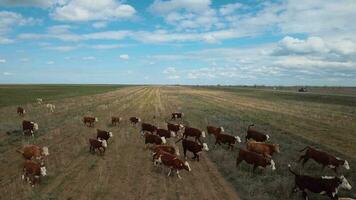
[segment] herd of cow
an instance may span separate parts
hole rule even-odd
[[[203,151],[209,151],[208,143],[202,142],[202,138],[206,137],[205,132],[197,128],[186,126],[182,124],[182,120],[178,123],[171,123],[167,122],[167,129],[161,128],[151,124],[142,122],[140,118],[136,117],[131,117],[127,120],[135,127],[139,124],[142,126],[140,132],[145,144],[152,144],[149,148],[152,152],[152,161],[154,166],[166,166],[169,170],[168,177],[174,171],[179,179],[181,179],[179,171],[184,169],[191,172],[191,168],[187,160],[187,151],[193,154],[192,160],[199,161],[199,154]],[[270,139],[269,135],[252,128],[253,124],[248,126],[247,132],[245,138],[246,148],[239,148],[238,155],[236,161],[236,167],[243,161],[253,166],[253,172],[258,167],[266,168],[268,165],[272,170],[276,170],[276,165],[272,158],[274,153],[280,153],[280,149],[278,144],[269,143]],[[344,176],[329,176],[315,177],[299,174],[293,171],[288,164],[289,171],[295,176],[295,185],[293,192],[301,191],[303,195],[304,199],[308,199],[306,191],[327,195],[331,199],[338,199],[338,189],[346,189],[351,190],[351,186]],[[33,186],[40,181],[40,176],[46,176],[45,157],[49,155],[49,151],[47,147],[40,147],[36,145],[24,145],[22,149],[17,151],[21,153],[26,160],[23,167],[23,172],[22,179],[27,180]],[[300,151],[306,153],[300,156],[299,163],[301,160],[303,166],[310,158],[322,165],[323,169],[327,166],[337,172],[338,167],[342,166],[348,170],[350,168],[347,161],[334,156],[328,153],[309,146]],[[235,144],[242,142],[240,137],[225,133],[223,127],[206,126],[207,132],[210,136],[215,137],[215,145],[227,144],[228,149],[233,150]],[[108,140],[113,137],[113,132],[97,129],[97,138],[89,138],[89,150],[92,154],[98,151],[102,156],[108,146]],[[32,137],[39,127],[37,123],[30,121],[22,120],[23,135],[32,135]],[[181,142],[184,156],[184,159],[180,158],[178,146],[166,144],[168,138],[178,138],[175,144]],[[91,116],[83,116],[83,123],[89,127],[94,127],[96,121],[98,123],[98,118]],[[115,126],[119,125],[123,121],[122,117],[111,117],[111,124]],[[183,119],[184,114],[179,112],[171,113],[171,120]],[[27,112],[22,107],[18,107],[17,112],[21,117]],[[55,107],[52,103],[45,106],[53,113]],[[37,100],[39,104],[42,104],[42,100]],[[188,138],[194,138],[193,140]]]

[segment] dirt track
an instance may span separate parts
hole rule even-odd
[[[154,167],[150,161],[150,153],[144,146],[143,140],[140,136],[138,128],[133,127],[125,121],[120,127],[112,127],[109,123],[111,115],[117,115],[126,119],[131,116],[140,116],[143,121],[153,123],[161,127],[165,126],[164,122],[172,111],[179,110],[179,102],[167,96],[160,87],[130,87],[107,93],[93,96],[77,97],[60,100],[52,102],[56,105],[56,112],[52,114],[47,112],[44,106],[34,105],[27,105],[28,114],[24,118],[39,122],[40,130],[35,139],[21,137],[20,132],[14,132],[10,135],[5,134],[6,131],[20,130],[21,119],[14,113],[15,107],[7,107],[0,109],[1,119],[0,140],[9,143],[4,151],[0,152],[0,189],[1,199],[25,199],[29,198],[38,199],[238,199],[237,194],[218,172],[215,165],[203,154],[200,162],[190,161],[192,172],[182,171],[183,180],[179,180],[176,176],[166,177],[168,170],[163,171]],[[47,164],[48,177],[44,178],[42,184],[34,189],[20,179],[23,160],[20,154],[14,151],[22,145],[27,143],[34,143],[48,146],[50,151]],[[95,137],[95,129],[84,127],[80,120],[82,116],[92,114],[99,118],[96,128],[108,129],[114,133],[114,137],[109,143],[105,156],[92,155],[88,151],[88,137]],[[172,139],[168,142],[173,143]]]

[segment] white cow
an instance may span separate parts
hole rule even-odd
[[[55,105],[51,104],[46,104],[47,109],[48,108],[50,112],[54,112],[55,108]]]
[[[36,100],[38,104],[42,104],[43,100],[42,98],[37,98]]]

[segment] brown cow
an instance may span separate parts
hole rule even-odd
[[[166,139],[163,137],[159,137],[161,136],[146,133],[144,136],[145,138],[145,144],[155,144],[157,145],[166,144]]]
[[[137,123],[141,122],[141,119],[137,117],[130,117],[129,120],[132,125],[136,125]]]
[[[230,150],[233,150],[234,145],[236,142],[241,143],[241,140],[239,136],[234,136],[226,134],[220,133],[219,133],[215,135],[216,141],[215,140],[215,145],[217,144],[221,145],[221,143],[226,144],[228,144],[228,147],[232,149]]]
[[[239,154],[236,161],[236,166],[237,166],[243,161],[247,162],[246,163],[254,165],[253,170],[254,171],[259,166],[265,168],[270,165],[273,171],[274,169],[275,171],[275,164],[273,160],[269,158],[263,156],[254,152],[249,151],[245,149],[241,149],[240,147],[239,152]]]
[[[270,135],[265,134],[253,129],[251,129],[251,126],[254,126],[254,124],[252,124],[248,126],[247,134],[245,138],[245,142],[247,142],[247,140],[251,139],[251,138],[256,141],[259,142],[263,142],[268,141],[270,137],[268,136]]]
[[[171,120],[179,119],[183,119],[182,118],[184,115],[184,113],[180,112],[175,112],[171,114],[172,118],[171,116]]]
[[[26,160],[23,166],[23,173],[22,178],[23,180],[27,179],[27,181],[31,183],[31,184],[33,188],[36,182],[40,183],[40,177],[42,176],[46,176],[47,174],[46,167],[42,164],[40,164],[32,160]]]
[[[122,120],[122,118],[120,117],[116,117],[112,116],[111,121],[112,125],[116,126],[118,123],[119,125]]]
[[[182,139],[182,143],[184,155],[185,158],[187,158],[186,154],[188,150],[189,151],[192,152],[194,156],[193,155],[192,159],[197,159],[198,162],[199,160],[199,153],[202,151],[209,151],[208,145],[205,143],[202,144],[202,145],[196,142],[185,139]]]
[[[22,149],[20,150],[15,150],[20,153],[21,153],[26,160],[29,160],[33,159],[42,163],[44,162],[44,157],[48,156],[49,154],[49,152],[48,147],[42,147],[42,148],[36,145],[32,145],[30,144],[28,145],[24,145]]]
[[[107,144],[106,140],[99,140],[90,138],[89,140],[90,148],[90,152],[95,153],[96,148],[97,149],[99,150],[101,154],[105,153],[106,147],[107,149]]]
[[[168,152],[168,153],[177,155],[178,156],[180,155],[179,150],[179,149],[173,146],[169,145],[156,145],[149,148],[151,149],[149,150],[153,151],[153,155],[155,155],[157,152],[162,151]]]
[[[299,190],[303,192],[303,199],[308,200],[308,197],[306,191],[309,191],[314,193],[318,193],[323,195],[327,195],[330,199],[337,200],[338,200],[338,194],[337,196],[338,191],[340,188],[350,190],[352,189],[352,187],[344,176],[336,177],[332,176],[312,177],[310,176],[297,174],[296,172],[292,171],[290,164],[288,166],[290,172],[295,175],[295,185],[293,189],[294,193],[298,191]]]
[[[207,131],[209,135],[213,134],[214,135],[221,134],[219,133],[224,132],[224,128],[222,127],[216,128],[218,127],[211,126],[207,126]]]
[[[246,144],[246,148],[250,151],[258,153],[263,155],[267,157],[272,157],[272,156],[276,151],[276,153],[280,153],[279,146],[278,144],[269,144],[261,142],[252,141],[248,141]]]
[[[97,122],[98,122],[98,118],[97,117],[89,116],[84,116],[83,118],[83,122],[85,125],[89,124],[89,127],[94,127],[94,123]]]
[[[172,131],[171,133],[169,130],[163,129],[158,128],[156,131],[156,134],[160,136],[161,137],[169,138],[172,137],[176,137],[176,134]]]
[[[30,133],[34,138],[34,131],[37,131],[38,129],[38,124],[34,122],[23,120],[22,123],[23,130],[23,134]]]
[[[205,132],[200,130],[196,128],[188,127],[184,127],[183,137],[186,138],[188,138],[188,136],[194,137],[196,142],[197,140],[201,143],[202,143],[200,139],[200,137],[201,137],[205,138],[206,136],[205,137]]]
[[[26,112],[24,108],[22,107],[17,107],[17,114],[21,116],[23,116]]]
[[[183,131],[184,127],[182,124],[172,124],[167,122],[167,128],[170,132],[174,132],[176,136],[177,135],[178,135],[179,132]]]
[[[156,133],[157,129],[157,127],[151,124],[147,123],[142,123],[141,126],[141,132],[142,136],[145,132],[153,133]]]
[[[171,173],[174,169],[179,179],[181,179],[181,176],[179,175],[179,171],[183,169],[188,170],[186,171],[191,171],[191,169],[189,164],[186,160],[185,162],[181,160],[176,156],[166,152],[162,151],[160,151],[157,155],[154,162],[155,166],[158,162],[159,164],[161,163],[167,167],[171,169],[170,170],[168,174],[169,177]]]
[[[305,163],[310,159],[312,159],[323,166],[323,169],[327,166],[337,172],[337,168],[340,166],[344,166],[345,169],[349,170],[350,168],[349,164],[347,160],[343,160],[328,153],[314,148],[309,146],[308,146],[303,149],[299,151],[301,152],[307,150],[304,155],[300,156],[299,163],[302,159],[303,161],[302,165],[304,166]]]
[[[103,130],[97,129],[97,139],[103,140],[107,140],[105,141],[107,142],[109,138],[113,137],[113,133],[109,131],[105,131]]]

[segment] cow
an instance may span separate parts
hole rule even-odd
[[[169,177],[171,173],[171,172],[175,170],[177,175],[179,179],[183,179],[182,178],[179,174],[179,171],[183,169],[188,170],[186,171],[191,171],[191,169],[189,164],[187,161],[183,161],[176,156],[166,152],[162,151],[160,151],[156,156],[156,157],[154,161],[155,166],[157,163],[162,164],[169,168],[170,168],[170,170],[168,174]]]
[[[246,144],[246,146],[247,150],[258,153],[271,158],[274,153],[280,153],[279,145],[277,144],[269,144],[261,142],[252,141],[248,141]]]
[[[55,108],[55,105],[53,104],[46,104],[47,109],[48,107],[49,112],[54,112]]]
[[[175,132],[172,131],[171,133],[169,130],[163,129],[158,128],[156,131],[156,134],[160,136],[161,137],[169,138],[172,137],[176,137],[176,136]]]
[[[17,107],[17,114],[21,116],[23,116],[26,112],[26,110],[22,107]]]
[[[26,180],[25,179],[34,187],[35,183],[38,182],[38,183],[40,182],[40,178],[41,176],[45,176],[47,175],[47,171],[45,166],[43,165],[45,164],[40,164],[35,161],[31,160],[26,160],[23,166],[23,171],[22,180]]]
[[[156,133],[157,131],[157,127],[151,124],[147,123],[142,123],[141,126],[141,132],[142,136],[145,132]]]
[[[191,158],[193,159],[197,159],[198,163],[199,161],[199,153],[202,151],[209,151],[208,145],[205,143],[202,144],[202,145],[194,141],[191,141],[186,139],[182,139],[182,143],[184,155],[185,158],[187,158],[186,154],[188,150],[189,151],[193,153],[194,157]]]
[[[23,130],[23,134],[30,133],[34,138],[34,131],[37,131],[39,127],[37,123],[31,121],[23,120],[22,123]]]
[[[132,125],[136,125],[137,123],[141,122],[141,119],[137,117],[130,117],[129,120]]]
[[[224,128],[222,127],[216,128],[218,127],[211,126],[207,126],[207,132],[210,136],[211,134],[216,135],[221,133],[224,132]]]
[[[97,117],[89,116],[84,116],[83,118],[83,122],[85,125],[89,124],[89,127],[94,127],[94,123],[97,122],[98,122],[98,118]]]
[[[299,151],[302,152],[306,150],[306,151],[304,155],[300,156],[299,161],[303,160],[302,166],[303,165],[310,159],[312,159],[318,163],[322,165],[323,169],[327,166],[335,171],[335,173],[337,172],[337,168],[342,165],[345,169],[349,170],[350,168],[349,164],[347,160],[343,160],[328,153],[309,146],[308,146],[303,149]]]
[[[153,146],[149,149],[153,152],[153,156],[159,152],[159,151],[163,151],[167,152],[171,154],[174,154],[178,156],[180,155],[179,150],[179,149],[173,146],[169,145],[156,145],[154,146]]]
[[[289,170],[295,177],[295,185],[292,191],[294,193],[298,191],[298,190],[302,191],[303,197],[306,200],[308,199],[308,196],[306,192],[307,190],[314,193],[318,193],[323,195],[327,195],[330,199],[335,200],[339,199],[337,194],[339,189],[346,189],[351,191],[352,187],[344,176],[336,177],[332,176],[310,177],[312,176],[302,175],[298,174],[291,169],[291,165],[289,164],[288,166]]]
[[[172,118],[171,116],[171,120],[179,119],[183,119],[182,118],[184,115],[184,113],[180,112],[175,112],[171,114]]]
[[[101,154],[104,154],[106,150],[107,146],[107,144],[106,140],[103,140],[90,138],[89,141],[90,147],[89,151],[93,153],[95,153],[96,148],[97,149],[99,150]]]
[[[201,137],[205,138],[206,136],[205,137],[205,132],[200,130],[196,128],[189,127],[185,127],[184,129],[183,136],[184,138],[188,138],[188,136],[194,137],[196,142],[197,140],[201,143],[202,143],[200,139],[200,137]]]
[[[42,104],[43,100],[42,98],[38,98],[36,99],[37,103],[38,104]]]
[[[116,126],[118,123],[119,125],[122,120],[122,118],[120,117],[116,117],[112,116],[111,120],[111,124],[115,126]]]
[[[144,136],[145,138],[145,144],[153,144],[157,145],[166,144],[166,139],[163,137],[159,137],[161,136],[146,133]]]
[[[170,132],[174,132],[176,136],[177,135],[178,135],[179,132],[183,131],[184,127],[182,124],[176,124],[168,123],[167,121],[167,128]]]
[[[97,139],[100,140],[98,139],[102,140],[106,140],[107,143],[108,141],[108,139],[113,137],[113,133],[112,132],[103,130],[97,129]]]
[[[272,170],[276,170],[275,163],[272,159],[263,156],[254,152],[249,151],[245,149],[240,148],[239,151],[239,153],[236,162],[236,166],[237,166],[243,161],[254,166],[253,168],[253,172],[259,166],[265,168],[267,167],[265,166],[271,166]]]
[[[42,147],[42,148],[36,145],[32,145],[31,144],[27,145],[24,145],[22,149],[20,150],[15,150],[20,153],[21,153],[26,160],[31,160],[33,159],[42,163],[44,162],[44,158],[49,155],[49,152],[48,147]]]
[[[251,138],[256,141],[259,142],[263,142],[268,141],[270,137],[269,136],[268,134],[265,134],[253,129],[251,129],[251,126],[254,126],[254,124],[252,124],[248,126],[247,134],[245,138],[245,142],[247,142],[247,140],[251,139]]]
[[[215,135],[216,142],[215,140],[215,145],[217,144],[221,145],[221,143],[226,144],[228,144],[228,147],[232,149],[230,150],[233,150],[234,145],[236,142],[241,143],[241,140],[239,136],[234,136],[226,134],[220,133],[218,134]]]

